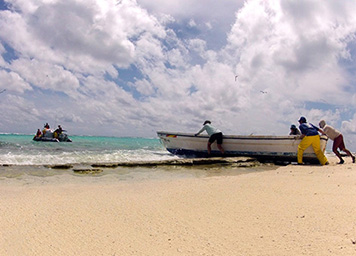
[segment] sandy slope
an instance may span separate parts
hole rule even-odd
[[[22,182],[0,180],[0,255],[252,255],[356,255],[356,224],[356,164],[351,164],[347,157],[345,165],[336,165],[336,159],[331,159],[331,166],[301,166],[293,165],[281,167],[276,170],[236,176],[224,176],[204,178],[186,178],[170,180],[158,180],[139,182],[108,182],[104,179],[77,183],[43,184],[38,183],[27,185]]]

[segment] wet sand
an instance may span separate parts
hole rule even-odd
[[[111,179],[109,175],[97,177],[80,177],[64,174],[59,176],[41,177],[0,178],[0,255],[257,255],[356,255],[356,164],[351,164],[351,159],[345,158],[345,165],[336,165],[337,159],[329,158],[331,164],[327,166],[307,166],[290,165],[261,172],[252,172],[240,175],[228,175],[189,177],[184,175],[179,178],[128,180]]]

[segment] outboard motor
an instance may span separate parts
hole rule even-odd
[[[325,135],[320,135],[320,146],[323,153],[325,153],[327,143],[328,139],[329,138]]]

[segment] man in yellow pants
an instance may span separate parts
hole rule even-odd
[[[298,147],[298,151],[297,158],[298,164],[303,164],[303,154],[306,149],[311,145],[321,165],[325,165],[329,164],[327,159],[322,151],[320,147],[320,137],[318,132],[319,128],[311,124],[307,124],[306,118],[305,117],[301,117],[298,121],[300,124],[299,128],[302,134],[300,137],[303,140],[299,143]]]

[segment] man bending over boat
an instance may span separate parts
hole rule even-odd
[[[333,140],[333,144],[332,149],[333,151],[339,159],[340,160],[339,164],[343,164],[345,162],[344,161],[341,155],[338,151],[339,148],[342,151],[346,152],[346,154],[352,158],[352,162],[355,163],[355,156],[353,156],[351,152],[345,147],[345,145],[342,133],[333,127],[325,124],[327,123],[323,120],[319,121],[319,125],[322,130],[318,131],[322,133],[332,140]]]
[[[207,146],[209,156],[211,153],[211,144],[214,143],[215,139],[217,142],[217,146],[221,153],[224,154],[224,150],[222,146],[223,140],[223,136],[222,132],[218,129],[212,126],[210,121],[208,120],[206,120],[203,125],[204,125],[201,130],[197,133],[194,135],[197,136],[204,131],[206,131],[210,137],[209,138]]]
[[[298,121],[300,124],[299,128],[302,134],[300,137],[301,141],[298,146],[298,150],[297,157],[298,164],[303,164],[303,154],[306,149],[311,145],[321,165],[325,165],[329,164],[327,159],[322,151],[320,147],[320,136],[318,132],[319,128],[315,126],[310,123],[308,124],[305,117],[301,117]]]

